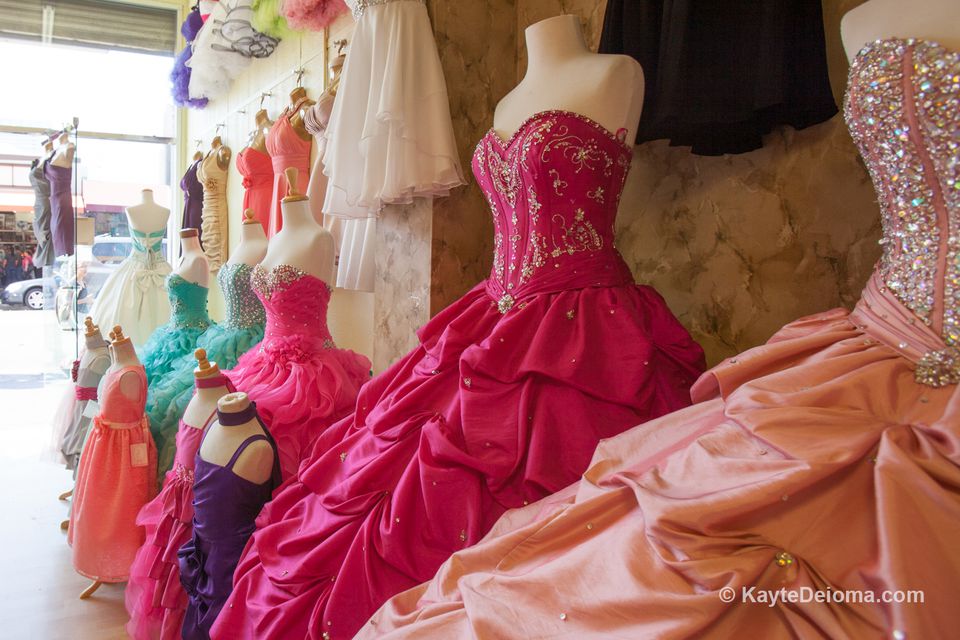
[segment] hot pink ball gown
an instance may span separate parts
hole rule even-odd
[[[292,266],[280,265],[270,270],[256,264],[251,274],[251,285],[266,311],[266,325],[263,340],[244,354],[233,369],[223,372],[237,389],[246,393],[256,403],[260,417],[264,420],[277,444],[281,472],[284,479],[294,476],[301,461],[308,453],[324,429],[351,412],[361,385],[370,378],[370,361],[363,356],[335,346],[327,326],[327,310],[332,289],[323,281]]]
[[[534,501],[573,482],[586,467],[599,440],[689,404],[689,386],[703,370],[703,353],[652,288],[637,285],[613,244],[614,220],[632,149],[595,122],[568,112],[543,112],[529,119],[508,142],[489,132],[474,154],[474,173],[492,208],[496,237],[492,276],[427,323],[419,332],[420,346],[361,389],[355,413],[329,429],[318,441],[311,456],[265,508],[235,576],[234,592],[211,634],[219,638],[350,638],[385,599],[431,576],[448,555],[478,541],[506,509]]]
[[[960,585],[960,310],[960,162],[960,54],[924,41],[887,39],[866,46],[852,63],[845,115],[875,183],[883,217],[883,255],[854,312],[835,309],[788,324],[766,344],[728,360],[702,377],[692,391],[698,404],[602,443],[582,481],[542,502],[505,515],[483,542],[450,558],[432,581],[391,599],[365,626],[357,638],[661,638],[816,638],[895,639],[946,638],[956,634]],[[771,606],[769,593],[787,593]]]

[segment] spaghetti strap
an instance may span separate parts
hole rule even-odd
[[[266,440],[269,444],[270,440],[265,434],[256,434],[249,437],[241,443],[227,464],[224,468],[232,471],[234,465],[240,456],[247,447],[255,441]]]

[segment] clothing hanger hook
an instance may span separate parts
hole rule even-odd
[[[305,73],[305,69],[303,67],[299,67],[294,70],[294,72],[296,75],[296,87],[302,87],[302,78]]]
[[[343,54],[343,51],[349,41],[345,38],[340,38],[332,43],[337,47],[337,54],[338,56]]]
[[[271,97],[272,96],[272,92],[262,92],[260,96],[260,98],[259,109],[263,109],[264,102],[267,97]]]

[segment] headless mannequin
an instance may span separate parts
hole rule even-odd
[[[80,359],[80,368],[93,370],[99,375],[103,375],[110,366],[110,355],[108,347],[103,338],[99,327],[94,325],[91,316],[85,317],[85,350]]]
[[[190,427],[203,429],[211,422],[211,418],[215,415],[219,400],[230,392],[225,384],[212,387],[197,387],[195,394],[186,407],[183,417],[183,422]],[[195,379],[206,379],[221,375],[219,368],[215,362],[208,362],[205,350],[197,349],[194,355],[198,361],[198,367],[194,372]]]
[[[213,422],[200,448],[199,455],[205,462],[225,467],[237,449],[248,437],[265,433],[258,419],[255,417],[239,425],[222,425],[218,420]],[[233,466],[233,473],[255,484],[261,484],[269,480],[272,474],[274,458],[273,449],[269,442],[260,440],[252,443],[243,451]],[[250,403],[247,394],[235,391],[220,398],[217,405],[220,412],[227,414],[238,413],[246,410]]]
[[[494,117],[494,130],[505,141],[532,115],[549,110],[564,110],[588,117],[614,133],[623,128],[627,129],[626,141],[635,139],[643,103],[644,91],[643,70],[634,59],[624,55],[596,54],[589,50],[584,40],[578,16],[562,15],[536,22],[525,30],[528,59],[527,71],[520,83],[497,104]]]
[[[231,149],[223,144],[220,136],[215,136],[211,142],[211,149],[208,154],[208,156],[215,153],[217,157],[217,161],[218,165],[221,170],[227,170],[232,154]]]
[[[126,211],[130,227],[141,233],[147,234],[154,233],[166,228],[170,210],[159,205],[154,202],[152,190],[144,189],[142,193],[142,199],[141,204],[128,207]]]
[[[209,263],[200,244],[198,233],[196,229],[184,229],[180,231],[182,253],[180,261],[174,273],[188,281],[206,288],[209,284]]]
[[[57,148],[50,162],[56,166],[66,168],[71,168],[73,163],[75,148],[74,144],[70,142],[69,134],[65,132],[60,135]]]
[[[248,146],[257,150],[265,154],[269,154],[266,148],[265,140],[268,131],[272,127],[273,123],[269,118],[267,111],[261,108],[255,115],[255,128],[251,134]]]
[[[899,0],[870,0],[845,14],[841,21],[841,36],[848,58],[851,62],[864,46],[879,39],[894,37],[907,38],[919,38],[937,43],[954,51],[960,51],[960,6],[956,0],[917,0],[908,5]]]
[[[329,284],[334,274],[334,240],[329,231],[316,221],[310,208],[308,199],[296,191],[297,169],[292,167],[285,170],[286,181],[289,186],[287,196],[283,198],[281,207],[283,224],[280,232],[276,234],[270,242],[261,265],[268,270],[283,264],[297,268]]]
[[[305,129],[304,118],[305,110],[315,104],[312,100],[306,98],[306,91],[302,86],[297,86],[290,94],[290,105],[287,109],[292,109],[296,107],[296,111],[292,113],[285,112],[283,117],[289,117],[289,120],[294,130],[301,139],[308,141],[312,141],[312,135]]]
[[[116,325],[110,335],[112,341],[110,347],[113,363],[108,372],[118,371],[126,367],[141,366],[132,342],[129,338],[124,335],[121,327]],[[128,399],[145,405],[146,397],[141,397],[139,377],[133,372],[127,372],[121,376],[119,384],[120,392]]]
[[[253,265],[259,263],[266,257],[268,242],[262,226],[255,216],[253,209],[248,208],[244,213],[244,217],[241,228],[239,244],[230,257],[228,264],[242,264]]]

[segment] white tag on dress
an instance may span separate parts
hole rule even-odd
[[[91,419],[95,417],[99,412],[99,406],[96,400],[92,400],[87,401],[82,414],[83,416]]]

